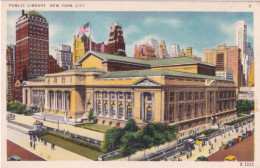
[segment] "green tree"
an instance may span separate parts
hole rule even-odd
[[[143,133],[138,133],[137,139],[138,147],[140,150],[144,150],[144,156],[145,158],[145,153],[147,149],[150,149],[153,145],[153,138],[149,136],[145,135],[141,134]]]
[[[94,115],[93,110],[90,110],[89,112],[88,119],[89,121],[93,121],[94,119]]]
[[[114,128],[110,129],[106,132],[104,141],[105,145],[104,143],[104,147],[108,152],[111,151],[112,151],[119,148],[121,144],[121,141],[120,140],[124,134],[124,133],[123,129],[119,128]]]
[[[131,118],[131,119],[128,120],[124,128],[125,131],[134,132],[138,131],[138,127],[135,120]]]
[[[120,151],[123,156],[128,156],[128,161],[130,160],[130,156],[136,152],[138,148],[138,143],[136,143],[137,141],[137,134],[131,133],[127,132],[129,133],[127,133],[122,137]]]

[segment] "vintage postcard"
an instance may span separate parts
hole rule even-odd
[[[85,165],[92,167],[145,167],[156,167],[160,166],[171,167],[215,166],[238,167],[259,167],[259,140],[258,89],[257,75],[260,51],[260,2],[191,2],[151,1],[74,1],[2,1],[1,21],[2,43],[1,49],[2,123],[2,167],[10,168],[17,167],[72,167]]]

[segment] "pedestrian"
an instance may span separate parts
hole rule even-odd
[[[51,148],[53,151],[53,144],[51,144]]]
[[[30,147],[32,147],[32,141],[30,141]]]
[[[41,138],[41,142],[43,142],[43,138]]]
[[[36,145],[34,142],[33,147],[34,150],[36,146]]]
[[[211,154],[211,150],[209,148],[209,154]]]
[[[190,156],[192,156],[192,150],[190,153]]]
[[[216,142],[216,137],[215,139],[215,144]]]
[[[189,159],[189,155],[187,151],[186,155],[187,159]]]
[[[53,150],[55,148],[55,144],[53,144]]]

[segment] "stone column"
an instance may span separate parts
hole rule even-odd
[[[122,119],[125,119],[126,111],[126,95],[125,94],[127,93],[123,92],[122,95],[123,93],[123,114]]]
[[[144,112],[144,93],[141,93],[141,111],[140,109],[141,115],[141,120],[144,120],[145,119]]]
[[[54,109],[57,110],[58,109],[57,106],[57,91],[54,91]]]
[[[103,108],[104,105],[103,100],[103,92],[101,92],[101,115],[103,116],[104,115]]]
[[[134,93],[132,91],[131,96],[131,100],[132,112],[132,116],[130,117],[134,118]]]
[[[115,96],[115,108],[116,106],[115,111],[115,118],[118,118],[118,93],[116,91]]]
[[[110,103],[111,105],[110,98],[110,92],[107,92],[108,96],[108,112],[107,116],[111,116],[111,106]]]
[[[45,90],[45,109],[49,108],[48,107],[48,97],[49,91],[47,90]]]
[[[94,92],[94,115],[97,115],[97,107],[96,109],[97,103],[97,94],[98,93]]]
[[[152,101],[152,106],[151,117],[151,121],[155,120],[154,119],[154,93],[151,93]]]

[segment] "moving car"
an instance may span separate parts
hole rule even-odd
[[[7,159],[9,161],[21,161],[21,159],[17,156],[12,156]]]
[[[243,139],[244,139],[248,138],[248,134],[247,133],[243,133],[242,135]]]
[[[228,144],[224,144],[220,146],[220,150],[224,149],[228,149],[229,147],[229,145]]]
[[[253,135],[253,132],[252,131],[248,131],[246,132],[248,135],[249,136]]]
[[[239,142],[243,141],[243,140],[242,136],[238,136]]]
[[[204,156],[200,156],[194,161],[208,161],[208,159]]]
[[[236,144],[240,142],[239,139],[240,138],[233,138],[233,140],[235,143]]]
[[[235,145],[235,141],[233,140],[229,140],[228,142],[228,146],[231,147]]]
[[[235,157],[236,156],[231,155],[227,156],[224,160],[225,161],[237,161],[237,158]]]

